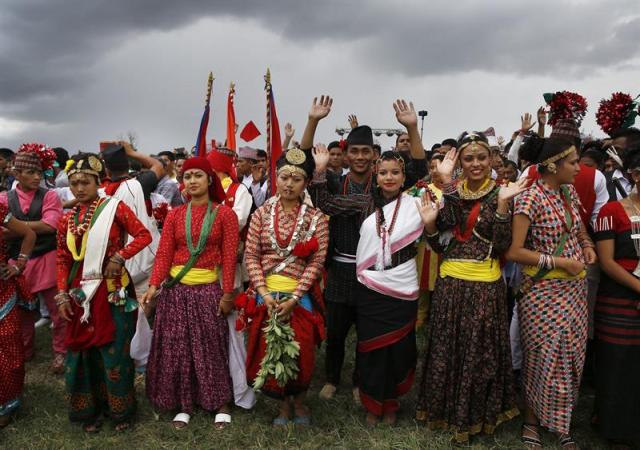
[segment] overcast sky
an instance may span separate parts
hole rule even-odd
[[[541,107],[543,91],[572,90],[584,95],[590,104],[582,131],[601,136],[594,117],[599,100],[616,91],[640,94],[640,7],[637,0],[539,0],[528,2],[509,0],[476,1],[472,0],[353,1],[255,0],[0,0],[0,146],[16,147],[23,141],[39,141],[71,150],[97,151],[99,141],[135,133],[141,149],[149,153],[194,144],[202,111],[206,80],[209,70],[216,76],[208,138],[224,139],[226,124],[226,97],[230,81],[236,82],[236,117],[240,126],[253,119],[264,132],[264,71],[270,66],[280,122],[292,122],[300,139],[312,97],[326,93],[334,97],[333,112],[319,127],[317,138],[325,143],[336,138],[335,128],[347,126],[347,114],[356,113],[361,122],[380,128],[397,127],[392,107],[394,98],[405,98],[430,113],[425,123],[425,146],[467,130],[495,127],[498,134],[506,136],[519,127],[520,113]],[[264,148],[264,135],[251,144]],[[391,138],[380,138],[384,148],[391,144]]]

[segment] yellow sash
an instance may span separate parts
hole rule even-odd
[[[293,293],[296,289],[298,285],[298,280],[285,276],[277,274],[271,274],[266,277],[266,286],[269,292],[276,292]]]
[[[448,276],[468,281],[489,282],[494,282],[499,280],[502,275],[500,265],[498,259],[489,259],[481,261],[475,261],[471,260],[465,261],[444,259],[440,267],[440,277],[444,278]]]
[[[191,268],[183,277],[180,281],[181,284],[190,285],[210,284],[218,281],[219,277],[217,270],[212,270],[200,268]],[[175,277],[181,271],[184,266],[182,265],[171,266],[170,273],[170,277]]]
[[[586,277],[586,270],[584,270],[577,275],[573,276],[564,270],[556,268],[550,271],[544,276],[540,279],[565,279],[569,280],[574,279],[581,279]],[[523,266],[523,272],[532,277],[538,273],[539,269],[534,266]]]

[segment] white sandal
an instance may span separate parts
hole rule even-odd
[[[188,424],[190,420],[190,415],[186,413],[179,413],[173,418],[172,423],[173,424],[175,429],[180,429],[185,428]]]
[[[221,430],[225,428],[226,424],[230,424],[231,422],[231,415],[227,413],[217,413],[215,416],[214,420],[214,424],[216,428]]]

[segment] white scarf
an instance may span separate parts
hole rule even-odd
[[[102,268],[104,259],[109,241],[109,232],[114,219],[119,200],[112,197],[101,211],[94,224],[88,231],[87,246],[83,266],[82,278],[80,282],[80,288],[84,293],[85,297],[82,303],[83,313],[80,322],[87,323],[90,316],[90,307],[91,301],[103,279]]]
[[[417,199],[403,193],[394,228],[390,237],[386,228],[391,224],[393,214],[398,200],[393,201],[382,208],[386,224],[381,233],[383,238],[378,235],[376,227],[376,214],[371,214],[363,223],[360,230],[360,238],[357,249],[356,258],[356,269],[358,280],[370,289],[385,295],[405,300],[413,300],[417,299],[419,292],[416,263],[414,258],[393,268],[383,269],[391,264],[391,255],[396,252],[414,243],[419,238],[423,231],[423,224],[415,204]],[[371,266],[383,267],[379,270],[369,270]]]

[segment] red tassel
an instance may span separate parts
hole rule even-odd
[[[300,258],[306,258],[317,251],[319,248],[319,244],[317,238],[314,236],[309,240],[305,242],[301,242],[297,244],[294,248],[292,252],[293,255]]]

